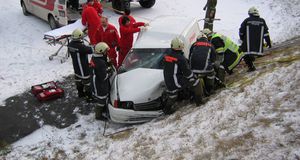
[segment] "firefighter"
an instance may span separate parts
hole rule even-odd
[[[256,69],[253,63],[255,60],[255,55],[262,55],[263,51],[263,39],[266,41],[268,49],[272,47],[268,29],[268,27],[264,19],[260,17],[259,12],[255,7],[251,7],[248,11],[249,17],[244,20],[241,25],[239,31],[239,35],[242,42],[241,49],[246,55],[245,54],[244,60],[248,66],[248,72],[255,71]]]
[[[70,55],[71,55],[74,70],[75,74],[75,82],[78,92],[78,97],[86,97],[88,102],[92,100],[92,94],[90,88],[90,74],[89,69],[88,54],[92,54],[93,53],[93,49],[92,48],[85,45],[83,41],[83,37],[84,33],[79,29],[75,29],[72,34],[72,39],[68,46],[68,50]]]
[[[217,73],[217,79],[219,84],[224,85],[225,79],[225,71],[229,74],[233,74],[233,69],[238,65],[242,58],[243,58],[244,54],[240,49],[238,45],[234,43],[231,39],[225,36],[218,33],[213,32],[209,29],[205,28],[202,32],[207,36],[209,41],[213,44],[216,50],[217,54],[217,58],[215,63],[217,67],[216,69]]]
[[[120,27],[120,49],[119,54],[118,65],[119,67],[122,63],[127,54],[130,50],[132,48],[133,42],[133,34],[141,31],[142,30],[146,30],[146,26],[148,26],[148,24],[147,23],[139,22],[131,24],[130,19],[126,16],[124,16],[122,20],[122,24]]]
[[[109,66],[107,54],[109,50],[109,46],[104,42],[99,42],[95,47],[95,53],[92,57],[90,63],[92,78],[91,76],[92,82],[91,80],[92,91],[94,98],[95,102],[95,118],[98,120],[105,120],[105,118],[102,114],[104,110],[107,106],[107,102],[109,93],[109,79],[112,72],[112,68]]]
[[[101,25],[98,29],[95,35],[96,41],[97,43],[101,42],[105,42],[110,48],[109,53],[108,51],[108,56],[112,62],[115,67],[117,68],[117,55],[116,48],[118,51],[120,38],[117,29],[112,24],[108,23],[108,18],[103,16],[102,18],[101,16]]]
[[[173,110],[172,107],[176,101],[179,91],[183,91],[184,89],[191,88],[189,89],[197,88],[200,84],[198,79],[195,78],[193,72],[190,70],[187,59],[186,59],[183,54],[184,43],[177,37],[171,41],[171,48],[170,52],[165,55],[164,60],[164,67],[163,71],[165,84],[166,84],[167,91],[167,100],[164,106],[163,110],[165,114],[170,114],[174,112],[174,108]],[[197,104],[201,103],[201,97],[199,97],[195,96],[196,105]]]
[[[197,41],[193,44],[192,45],[190,49],[189,60],[191,69],[193,73],[199,77],[203,77],[204,82],[205,86],[205,91],[203,92],[207,94],[205,95],[209,95],[213,92],[215,81],[215,74],[214,65],[216,58],[216,54],[215,50],[213,46],[208,40],[205,34],[203,33],[199,33],[201,34],[197,37]]]
[[[84,8],[82,14],[82,24],[86,26],[87,26],[88,32],[88,36],[90,40],[90,44],[92,45],[95,45],[96,43],[95,34],[97,30],[101,24],[100,23],[100,18],[96,10],[93,6],[94,4],[94,0],[87,0],[87,4]]]

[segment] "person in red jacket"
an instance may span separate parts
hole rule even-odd
[[[101,3],[97,0],[94,0],[93,6],[96,10],[99,16],[102,16],[103,11]]]
[[[134,17],[130,15],[131,11],[129,9],[125,9],[124,14],[123,15],[119,17],[118,21],[120,26],[122,25],[122,20],[124,16],[126,16],[130,19],[130,23],[131,25],[135,23],[136,23],[136,21]]]
[[[124,16],[122,20],[122,23],[120,27],[120,36],[121,34],[120,43],[120,49],[119,54],[118,65],[119,67],[122,63],[127,54],[130,50],[132,48],[133,40],[133,34],[142,30],[146,30],[146,28],[144,27],[148,26],[148,24],[143,22],[139,22],[131,24],[130,21],[130,19],[126,16]]]
[[[87,3],[87,4],[84,8],[82,14],[82,24],[86,26],[87,26],[89,39],[91,44],[94,45],[96,44],[95,36],[94,36],[96,32],[100,25],[100,18],[96,10],[93,6],[94,4],[94,0],[88,0]]]
[[[117,29],[112,24],[108,23],[108,18],[106,17],[101,17],[101,25],[98,29],[95,35],[95,38],[97,43],[101,42],[105,42],[109,47],[108,55],[112,62],[115,67],[117,68],[117,55],[116,48],[118,48],[120,39]]]

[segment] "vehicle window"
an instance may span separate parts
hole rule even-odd
[[[156,49],[134,49],[130,51],[123,62],[121,68],[120,66],[119,72],[125,72],[134,69],[139,68],[143,68],[162,69],[163,67],[163,58],[165,54],[166,54],[168,49],[164,48],[162,49],[158,49],[154,48]]]
[[[65,4],[65,1],[67,0],[59,0],[59,4]]]

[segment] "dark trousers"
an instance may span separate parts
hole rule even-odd
[[[92,94],[90,84],[90,78],[84,79],[80,78],[76,76],[75,77],[75,82],[78,93],[79,98],[80,97],[84,97],[91,98],[92,96]]]

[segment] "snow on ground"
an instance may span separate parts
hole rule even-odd
[[[299,148],[299,98],[299,62],[286,68],[281,68],[258,79],[251,85],[245,88],[228,90],[224,91],[200,108],[195,108],[186,105],[186,111],[177,113],[162,121],[147,123],[123,134],[111,137],[105,137],[101,135],[104,126],[102,122],[95,121],[93,115],[85,116],[78,115],[80,120],[69,128],[59,129],[49,126],[45,126],[27,137],[14,144],[12,152],[8,155],[6,159],[26,159],[50,157],[67,157],[71,159],[181,159],[222,159],[226,157],[230,159],[238,158],[253,159],[299,159],[300,153]],[[11,96],[29,89],[31,85],[51,80],[58,80],[72,73],[71,61],[62,64],[58,61],[49,61],[47,57],[57,49],[49,46],[42,40],[43,33],[49,30],[48,24],[33,16],[23,16],[18,0],[4,1],[0,0],[3,5],[0,6],[0,62],[1,66],[0,75],[0,102]],[[237,41],[239,25],[247,15],[248,8],[252,6],[258,7],[261,15],[265,18],[269,26],[273,42],[281,42],[289,38],[299,35],[299,1],[295,0],[284,1],[268,0],[264,1],[254,0],[241,0],[237,1],[223,0],[218,2],[216,19],[221,17],[221,21],[215,22],[215,30],[225,34]],[[205,13],[202,9],[206,1],[192,0],[187,1],[177,0],[158,0],[153,9],[142,9],[137,7],[138,3],[133,4],[133,15],[139,19],[150,20],[162,15],[179,15],[203,18]],[[112,23],[116,24],[118,16],[109,11],[105,10],[105,14],[109,16]],[[107,132],[112,132],[116,130],[111,128]]]
[[[49,46],[42,40],[44,32],[49,31],[49,27],[47,23],[33,16],[24,16],[20,7],[19,0],[14,0],[6,1],[0,0],[4,4],[0,6],[0,31],[1,35],[0,42],[0,62],[1,66],[0,75],[0,105],[7,98],[14,95],[29,89],[32,85],[52,80],[61,80],[63,76],[66,76],[72,73],[72,68],[70,59],[67,63],[62,64],[58,61],[49,61],[48,56],[55,52],[57,48]],[[227,35],[237,41],[238,39],[238,29],[240,24],[247,15],[248,8],[252,6],[258,7],[263,18],[265,18],[269,26],[271,35],[274,42],[280,42],[300,34],[299,27],[300,20],[299,0],[280,1],[272,0],[262,1],[256,0],[252,1],[248,0],[241,0],[232,2],[231,0],[223,0],[218,2],[216,18],[221,18],[221,21],[215,21],[215,30]],[[179,15],[193,17],[204,18],[205,13],[202,9],[207,1],[191,0],[188,1],[176,0],[169,1],[165,0],[158,0],[153,8],[149,9],[142,9],[138,3],[132,3],[132,11],[134,16],[140,20],[150,20],[163,15]],[[105,15],[109,16],[112,23],[116,25],[118,16],[111,11],[105,10]]]
[[[165,119],[160,121],[147,123],[136,127],[135,129],[108,137],[102,136],[103,128],[103,122],[99,122],[95,121],[92,115],[86,116],[80,116],[79,120],[76,124],[64,129],[57,129],[49,126],[45,126],[27,137],[21,140],[13,145],[13,151],[5,158],[10,159],[40,159],[45,158],[74,159],[193,159],[297,159],[300,155],[300,143],[299,138],[300,134],[300,73],[298,70],[300,67],[299,61],[287,67],[278,68],[272,73],[268,73],[258,78],[250,85],[243,88],[234,88],[230,90],[224,90],[219,94],[210,99],[210,101],[200,107],[186,106],[179,111]],[[106,132],[111,132],[114,130],[110,129]]]

